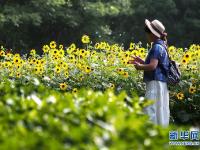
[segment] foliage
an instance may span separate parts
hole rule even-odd
[[[185,47],[192,43],[199,43],[199,37],[198,33],[200,29],[199,22],[199,4],[198,0],[160,0],[156,1],[150,0],[111,0],[109,1],[89,0],[31,0],[27,1],[23,0],[1,0],[0,4],[0,37],[1,43],[5,46],[13,49],[17,52],[24,53],[29,49],[34,47],[39,48],[44,43],[53,39],[59,42],[67,44],[73,42],[80,44],[77,39],[83,34],[88,34],[94,39],[101,41],[117,42],[127,47],[128,43],[131,41],[141,41],[146,44],[143,28],[145,18],[154,19],[156,18],[162,21],[166,26],[167,32],[169,32],[169,43],[172,45],[181,45]]]
[[[48,87],[52,87],[54,89],[66,91],[75,91],[83,87],[90,88],[96,91],[105,91],[108,89],[114,89],[115,93],[117,94],[124,90],[125,90],[131,98],[133,92],[144,97],[145,85],[142,81],[142,76],[141,72],[136,70],[131,64],[128,64],[128,60],[130,60],[132,55],[139,56],[144,59],[147,53],[147,49],[143,47],[142,48],[140,43],[130,43],[130,48],[126,50],[118,44],[110,44],[106,42],[92,43],[90,37],[85,34],[82,38],[83,47],[79,47],[73,43],[66,47],[53,41],[50,44],[42,46],[43,54],[39,56],[34,49],[30,51],[30,54],[21,55],[17,54],[8,53],[4,47],[0,52],[1,60],[0,64],[1,82],[8,78],[12,79],[23,84],[24,84],[30,81],[30,77],[34,77]],[[186,50],[172,46],[170,46],[168,50],[172,59],[177,61],[179,63],[182,74],[182,78],[180,84],[170,88],[170,98],[171,118],[171,122],[184,124],[199,125],[200,108],[199,105],[200,88],[199,86],[200,78],[199,74],[200,68],[199,69],[200,46],[193,44]]]
[[[48,88],[39,82],[35,82],[36,78],[31,78],[29,82],[23,85],[15,80],[6,80],[0,83],[0,92],[1,96],[0,109],[0,113],[1,117],[0,122],[0,149],[11,149],[16,150],[31,149],[48,149],[52,150],[59,149],[92,149],[144,149],[156,149],[160,147],[163,149],[169,149],[168,138],[169,131],[173,130],[174,128],[180,130],[186,130],[186,128],[175,127],[163,128],[159,126],[156,126],[149,122],[147,116],[143,115],[142,111],[142,107],[148,104],[148,101],[139,99],[139,97],[130,98],[125,92],[115,95],[111,89],[103,93],[99,91],[95,92],[89,89],[82,89],[75,93],[63,92]],[[174,147],[174,149],[192,149],[192,147]]]

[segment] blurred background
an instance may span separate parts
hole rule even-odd
[[[193,43],[199,43],[200,35],[200,0],[0,0],[0,44],[8,48],[12,48],[13,50],[18,52],[20,51],[24,53],[32,48],[41,49],[41,45],[53,40],[66,45],[73,42],[79,45],[81,36],[85,34],[89,35],[93,41],[97,42],[102,41],[106,41],[110,43],[116,43],[123,44],[125,48],[128,48],[130,42],[137,42],[141,41],[146,47],[146,42],[144,30],[144,22],[145,18],[152,20],[156,18],[162,22],[166,26],[166,30],[168,33],[168,41],[170,45],[174,45],[180,47],[186,47]]]

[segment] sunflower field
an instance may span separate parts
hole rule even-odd
[[[200,125],[200,44],[193,44],[187,48],[179,48],[169,45],[168,50],[171,58],[177,61],[181,70],[182,76],[181,82],[176,86],[170,87],[170,110],[171,114],[170,121],[171,125],[167,128],[156,126],[149,122],[147,116],[143,114],[142,109],[145,105],[150,105],[150,102],[144,98],[145,86],[142,80],[143,76],[142,72],[135,69],[133,65],[128,63],[131,56],[139,56],[144,60],[151,45],[143,47],[141,43],[130,43],[129,49],[125,49],[122,45],[116,44],[110,44],[104,41],[93,43],[88,35],[83,35],[81,41],[83,45],[78,47],[74,42],[69,45],[64,45],[55,41],[48,42],[39,50],[32,49],[29,53],[22,55],[17,53],[13,53],[2,46],[0,52],[0,94],[1,98],[0,105],[0,149],[71,149],[86,149],[90,150],[101,149],[106,150],[111,149],[115,150],[138,149],[154,149],[158,148],[169,149],[169,143],[168,135],[170,130],[178,130],[185,129],[190,130],[191,126],[195,127]],[[174,147],[178,149],[192,149],[192,147]]]

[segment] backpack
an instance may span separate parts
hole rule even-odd
[[[177,61],[171,60],[171,58],[169,56],[168,49],[167,51],[167,46],[165,45],[159,44],[163,46],[161,47],[164,47],[167,53],[169,61],[169,65],[166,75],[167,73],[167,83],[170,85],[175,85],[179,83],[180,82],[181,74],[180,70],[176,62]]]

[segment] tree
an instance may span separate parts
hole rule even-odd
[[[164,23],[169,34],[169,43],[182,46],[188,46],[188,44],[199,42],[199,31],[200,21],[198,17],[200,15],[198,9],[200,4],[195,0],[188,1],[186,0],[159,0],[155,1],[151,0],[112,0],[108,1],[104,0],[28,0],[30,1],[22,0],[0,0],[0,34],[1,44],[18,51],[21,50],[25,53],[29,49],[34,48],[39,49],[41,45],[50,41],[53,40],[63,43],[67,45],[72,42],[80,43],[80,39],[83,34],[87,34],[96,41],[108,41],[112,43],[116,42],[123,43],[127,46],[130,41],[141,41],[146,44],[143,28],[144,24],[144,19],[147,18],[151,20],[155,18],[159,19]]]

